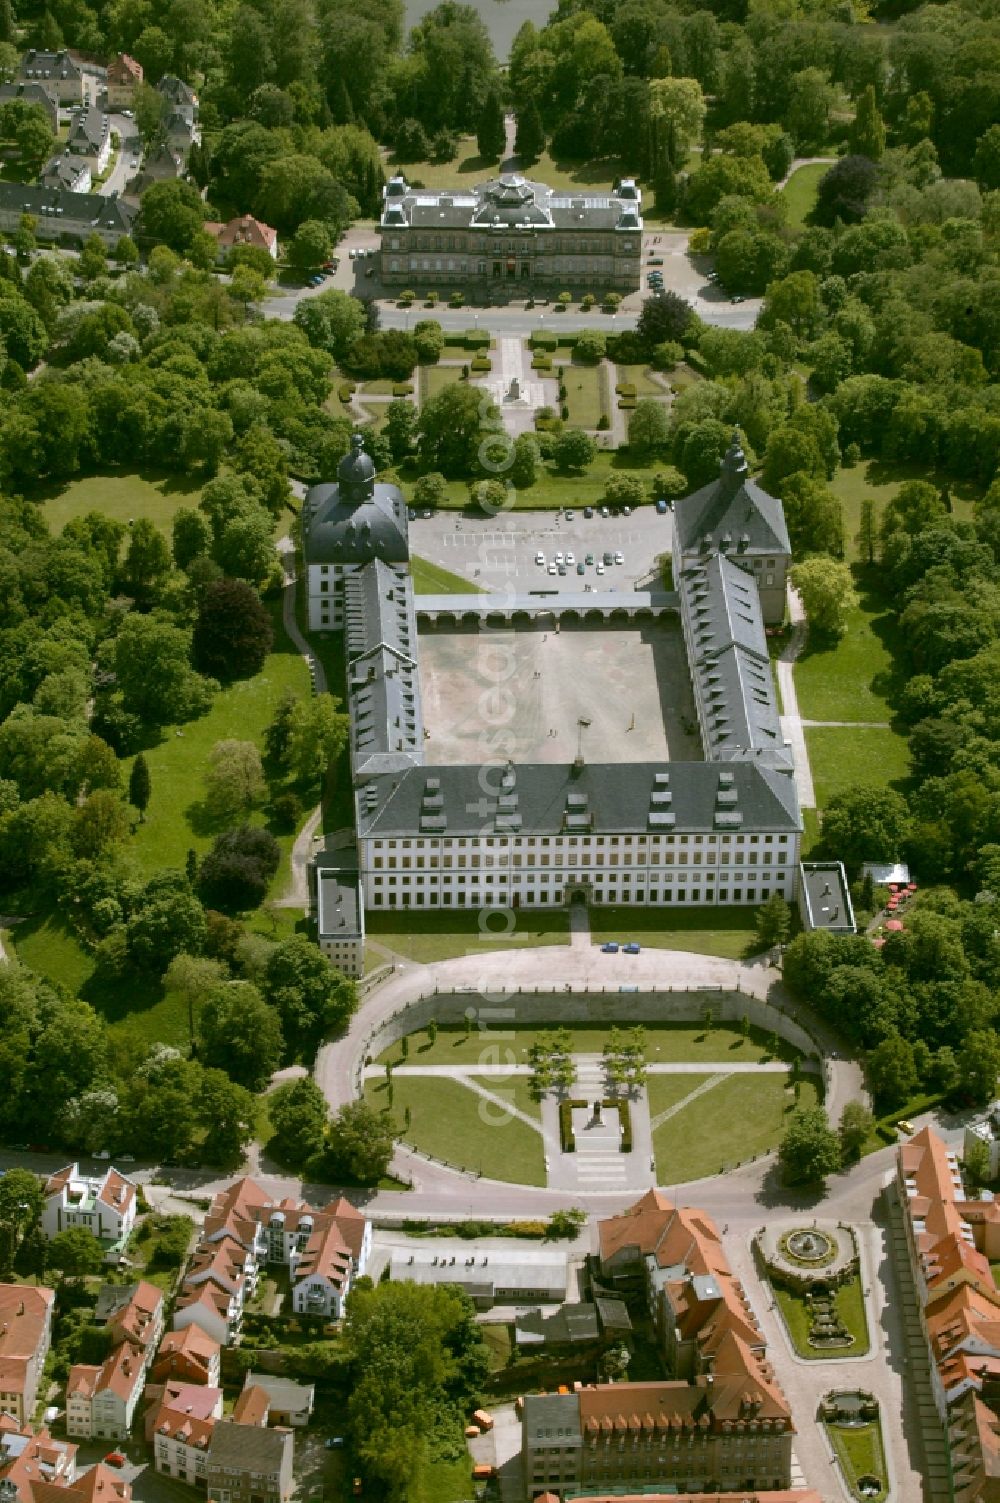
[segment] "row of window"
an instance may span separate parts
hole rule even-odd
[[[717,889],[650,889],[647,897],[645,890],[611,889],[598,895],[602,901],[657,905],[676,903],[706,904],[749,903],[767,900],[772,894],[772,888],[738,887]],[[374,891],[365,896],[371,907],[432,907],[478,907],[484,903],[507,898],[508,894],[484,893],[469,889],[453,892],[410,890],[404,887],[398,890],[392,887],[388,892]],[[562,889],[541,889],[511,894],[513,902],[533,906],[558,906],[566,900]],[[782,888],[774,889],[783,896],[788,895]]]
[[[418,234],[406,235],[405,246],[406,250],[442,252],[455,251],[481,255],[488,254],[518,256],[525,250],[525,239],[521,237],[509,240],[493,239],[480,235],[471,239],[466,235]],[[606,256],[619,250],[625,253],[638,253],[639,245],[637,241],[611,235],[598,238],[554,237],[547,235],[530,243],[534,254],[580,256]],[[404,250],[404,241],[398,236],[391,236],[387,247],[392,253]]]
[[[479,868],[503,871],[528,867],[568,866],[584,869],[596,876],[609,868],[647,866],[713,866],[717,865],[766,866],[786,864],[788,859],[787,852],[756,851],[718,852],[687,851],[655,853],[640,851],[632,853],[611,853],[595,860],[582,853],[563,852],[532,854],[503,850],[479,855],[450,854],[422,856],[372,857],[371,870],[416,871]]]
[[[415,850],[419,851],[444,849],[455,851],[486,848],[519,848],[531,851],[541,847],[569,851],[614,848],[621,847],[626,850],[651,851],[695,849],[711,849],[717,846],[738,848],[775,845],[786,851],[794,837],[767,835],[722,835],[648,836],[644,835],[521,837],[504,836],[445,839],[375,839],[369,842],[373,851]]]

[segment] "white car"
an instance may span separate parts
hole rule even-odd
[[[538,551],[535,557],[535,563],[540,566],[544,566],[546,562],[546,558],[544,552]]]
[[[615,554],[614,561],[616,565],[623,565],[625,560],[621,551],[617,551]]]
[[[547,573],[553,576],[557,574],[557,566],[555,562],[550,562],[547,567]]]
[[[567,551],[565,558],[565,563],[569,566],[576,564],[575,556],[572,551]]]
[[[610,514],[609,509],[606,505],[602,505],[600,509],[600,514],[602,518],[608,518]]]
[[[599,561],[596,565],[595,571],[597,575],[603,575],[605,572],[605,566],[603,561]]]
[[[557,565],[563,564],[565,562],[563,552],[559,551],[554,554],[554,563]]]

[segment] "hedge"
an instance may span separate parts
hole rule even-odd
[[[633,410],[637,405],[637,399],[634,395],[621,397],[618,402],[619,409],[626,410]]]
[[[631,1152],[633,1147],[631,1114],[629,1102],[625,1099],[616,1098],[606,1100],[602,1103],[603,1109],[617,1110],[621,1127],[621,1136],[620,1151],[624,1153]]]
[[[685,351],[685,359],[687,364],[697,373],[707,378],[710,376],[710,369],[707,363],[699,351],[690,348]]]
[[[343,403],[349,403],[356,388],[355,382],[345,381],[339,384],[338,389],[338,394],[339,400]]]
[[[545,330],[537,330],[532,333],[529,341],[531,348],[551,351],[555,350],[561,340],[553,331]]]
[[[478,372],[489,372],[492,368],[491,360],[485,356],[476,356],[471,363],[471,370]]]
[[[562,1151],[568,1153],[575,1152],[575,1141],[572,1123],[572,1111],[577,1108],[584,1108],[588,1105],[584,1099],[565,1099],[559,1102],[559,1115],[560,1135]]]
[[[414,390],[412,382],[398,382],[393,384],[392,393],[393,397],[404,397],[412,394]]]
[[[636,390],[634,383],[626,382],[618,382],[615,388],[616,393],[622,396],[636,396]]]
[[[550,355],[542,353],[537,353],[533,355],[531,364],[533,369],[548,371],[552,369],[552,360]]]
[[[488,347],[491,341],[491,337],[488,330],[473,329],[466,330],[463,337],[466,348],[475,349],[481,347]]]

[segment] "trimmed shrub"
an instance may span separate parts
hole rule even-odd
[[[491,337],[488,330],[482,330],[474,328],[465,331],[464,337],[464,343],[466,348],[474,349],[482,347],[488,347],[491,341]]]
[[[537,330],[530,335],[529,343],[532,349],[554,351],[559,343],[559,337],[553,332],[549,330]]]
[[[602,413],[598,421],[597,428],[600,431],[608,431],[610,428],[610,420],[607,414]]]
[[[636,386],[630,382],[620,382],[616,384],[615,390],[618,395],[625,396],[636,396]]]
[[[576,1108],[584,1108],[588,1104],[582,1099],[564,1099],[559,1104],[559,1114],[560,1136],[562,1150],[568,1153],[575,1152],[575,1140],[572,1123],[572,1111]]]
[[[619,398],[618,405],[619,409],[626,410],[631,410],[635,408],[637,404],[637,398],[634,395],[630,396],[624,396]]]
[[[393,397],[404,397],[412,394],[414,390],[412,382],[399,382],[393,384],[392,393]]]
[[[340,383],[337,390],[339,399],[342,403],[349,403],[356,388],[355,382],[345,381]]]
[[[492,368],[490,357],[480,355],[475,357],[471,363],[471,369],[475,372],[490,372]]]

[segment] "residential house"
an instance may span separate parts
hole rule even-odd
[[[184,159],[182,154],[173,149],[168,143],[161,141],[151,148],[144,158],[139,172],[128,182],[127,191],[132,196],[139,197],[156,182],[175,180],[183,175],[185,170]]]
[[[790,1408],[767,1361],[733,1333],[721,1340],[710,1372],[685,1381],[588,1385],[571,1394],[527,1395],[522,1409],[522,1452],[526,1497],[533,1498],[546,1489],[565,1497],[579,1490],[617,1492],[657,1484],[698,1493],[790,1488],[793,1426]]]
[[[81,105],[89,102],[92,95],[92,81],[67,50],[49,51],[30,49],[21,60],[16,77],[16,82],[39,85],[57,106]]]
[[[53,1289],[23,1285],[0,1285],[0,1415],[7,1415],[23,1426],[33,1413],[40,1379],[50,1344],[55,1296]]]
[[[87,161],[96,177],[104,173],[110,161],[112,145],[109,116],[95,106],[75,111],[71,119],[66,148],[69,153]]]
[[[207,221],[202,228],[216,239],[218,247],[218,260],[222,260],[233,247],[246,245],[265,250],[276,261],[279,254],[277,231],[249,215],[241,215],[223,223]]]
[[[50,158],[41,171],[38,181],[42,187],[83,194],[89,193],[92,183],[92,174],[89,162],[83,157],[71,155],[67,152]]]
[[[47,91],[38,83],[13,82],[0,84],[0,107],[16,99],[20,99],[43,110],[53,133],[58,130],[59,116],[58,105]]]
[[[238,1334],[245,1305],[256,1289],[258,1270],[258,1251],[253,1229],[243,1236],[226,1228],[217,1228],[210,1233],[207,1228],[188,1265],[175,1306],[173,1325],[175,1330],[182,1331],[192,1323],[197,1324],[212,1339],[224,1345]]]
[[[136,1213],[136,1191],[134,1183],[114,1168],[108,1168],[101,1176],[88,1176],[80,1174],[79,1165],[75,1163],[50,1176],[44,1188],[45,1200],[40,1223],[44,1234],[50,1238],[71,1227],[85,1227],[105,1246],[108,1261],[116,1261],[121,1253],[134,1225]],[[19,188],[17,192],[24,193],[30,190]],[[39,236],[43,221],[39,221]],[[83,195],[65,195],[78,198]]]
[[[291,1273],[293,1310],[298,1314],[320,1316],[327,1320],[341,1318],[353,1271],[366,1262],[371,1232],[365,1217],[343,1198],[319,1217],[303,1251],[294,1260]]]
[[[201,141],[199,118],[198,96],[184,81],[172,75],[165,75],[156,86],[165,101],[161,128],[171,146],[186,154],[191,145]]]
[[[967,1158],[971,1148],[975,1146],[984,1146],[987,1152],[987,1177],[991,1182],[1000,1177],[1000,1102],[994,1102],[983,1116],[964,1126],[963,1158]]]
[[[791,562],[791,550],[782,504],[751,478],[738,433],[734,433],[733,441],[722,462],[719,476],[707,485],[675,502],[673,514],[673,546],[675,574],[722,553],[755,578],[758,588],[763,619],[766,624],[779,624],[784,620],[787,571]]]
[[[234,1406],[232,1418],[236,1423],[255,1428],[266,1428],[270,1415],[270,1404],[268,1394],[264,1388],[258,1385],[245,1384]]]
[[[209,1495],[214,1503],[287,1503],[293,1489],[293,1462],[294,1440],[292,1430],[259,1428],[238,1423],[235,1419],[218,1421],[214,1427],[209,1448],[207,1480]]]
[[[223,1416],[223,1393],[220,1387],[169,1381],[166,1385],[147,1388],[147,1399],[151,1400],[145,1416],[145,1436],[153,1450],[155,1470],[198,1487],[206,1484],[209,1445],[215,1424]]]
[[[16,232],[24,213],[32,214],[36,221],[36,237],[41,241],[81,242],[94,233],[112,250],[123,236],[131,235],[138,209],[124,199],[95,194],[72,193],[62,189],[50,189],[37,184],[20,184],[0,182],[0,231]]]
[[[130,108],[134,105],[136,90],[143,81],[144,74],[141,64],[127,54],[121,53],[108,64],[107,73],[107,101],[110,109]]]
[[[34,1433],[29,1425],[22,1425],[9,1414],[0,1414],[0,1497],[21,1503],[36,1503],[34,1490],[41,1485],[64,1488],[73,1482],[76,1476],[77,1445],[69,1442],[54,1440],[46,1428]]]
[[[66,1411],[67,1434],[84,1438],[98,1437],[120,1440],[127,1436],[163,1328],[164,1302],[161,1290],[144,1281],[121,1290],[109,1285],[100,1290],[94,1323],[107,1329],[113,1346],[102,1365],[78,1364],[72,1366],[67,1384]]]
[[[197,1323],[193,1322],[182,1329],[170,1331],[164,1335],[149,1373],[153,1381],[161,1384],[172,1381],[215,1387],[219,1386],[221,1375],[221,1344],[210,1336]]]
[[[198,120],[199,103],[197,94],[187,83],[175,76],[167,74],[161,78],[156,87],[167,103],[174,109],[178,111],[193,124]]]
[[[898,1148],[895,1192],[901,1206],[911,1269],[929,1354],[932,1393],[949,1442],[954,1503],[996,1503],[1000,1498],[1000,1297],[989,1266],[1000,1256],[1000,1203],[993,1199],[974,1201],[966,1199],[957,1154],[928,1126]]]
[[[100,1462],[78,1476],[58,1492],[45,1484],[33,1487],[34,1503],[131,1503],[132,1495],[131,1485],[124,1479],[119,1471]]]
[[[287,1378],[249,1371],[245,1377],[244,1392],[254,1388],[263,1392],[266,1397],[268,1408],[268,1423],[281,1426],[301,1427],[307,1425],[313,1410],[315,1393],[314,1385],[299,1383]]]

